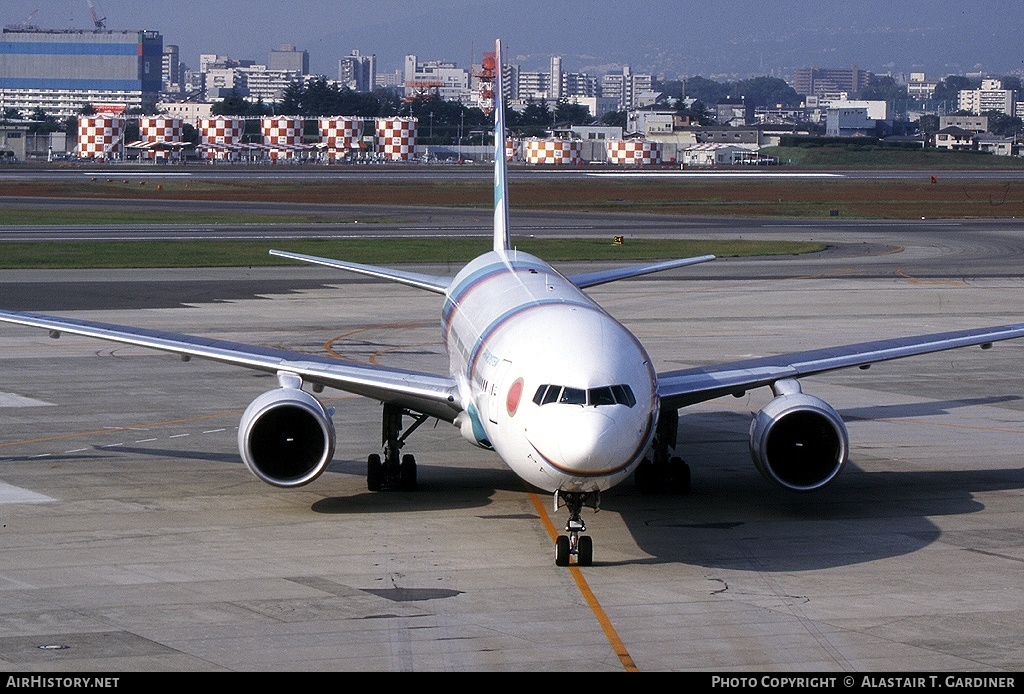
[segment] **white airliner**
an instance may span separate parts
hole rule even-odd
[[[972,345],[988,347],[994,342],[1024,336],[1024,323],[871,342],[659,373],[639,340],[582,291],[591,286],[712,260],[706,256],[565,276],[540,259],[512,249],[508,216],[504,108],[500,77],[495,89],[494,247],[450,278],[274,251],[278,255],[392,281],[443,295],[441,325],[451,367],[445,376],[352,363],[332,358],[164,332],[0,310],[0,321],[43,328],[54,337],[69,333],[222,362],[278,374],[278,387],[257,397],[243,413],[237,437],[241,458],[255,475],[272,486],[295,487],[314,481],[331,464],[336,437],[331,413],[313,394],[328,386],[383,402],[382,453],[368,456],[367,485],[372,490],[415,487],[416,459],[400,453],[410,433],[431,418],[453,423],[472,444],[492,450],[527,483],[553,494],[556,505],[564,502],[570,512],[565,533],[556,540],[556,564],[592,565],[594,547],[580,514],[585,506],[597,508],[600,494],[633,474],[640,487],[689,489],[689,468],[674,452],[680,407],[761,387],[771,387],[775,397],[753,418],[749,448],[758,471],[788,490],[807,491],[823,487],[838,475],[848,460],[848,432],[838,413],[823,400],[802,392],[798,379],[823,372]],[[496,43],[496,63],[501,66],[501,42]]]

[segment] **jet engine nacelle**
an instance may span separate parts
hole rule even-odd
[[[315,397],[297,388],[283,387],[262,394],[249,405],[242,416],[238,436],[239,451],[246,466],[263,481],[278,487],[297,487],[313,481],[329,466],[333,457],[335,445],[335,430],[331,415]]]
[[[750,427],[750,449],[755,465],[765,477],[787,489],[795,491],[808,491],[824,487],[837,476],[847,461],[849,444],[846,426],[836,411],[825,401],[798,391],[777,396],[755,415]]]

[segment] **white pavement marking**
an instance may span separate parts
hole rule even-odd
[[[53,403],[48,402],[19,395],[14,393],[0,392],[0,408],[32,407],[53,406]]]
[[[46,503],[56,501],[53,498],[2,482],[0,482],[0,504],[16,504],[20,503],[25,504]]]

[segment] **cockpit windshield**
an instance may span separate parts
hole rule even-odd
[[[630,386],[622,384],[585,389],[549,384],[539,386],[532,401],[538,405],[546,405],[552,403],[568,404],[597,407],[602,406],[620,404],[631,408],[637,403]]]

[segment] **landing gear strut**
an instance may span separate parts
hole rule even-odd
[[[650,454],[637,467],[634,473],[634,481],[639,490],[644,493],[668,491],[680,494],[688,494],[691,486],[691,475],[689,465],[680,457],[672,455],[676,444],[678,432],[678,410],[663,410],[660,414]]]
[[[559,498],[564,501],[570,513],[566,528],[567,535],[561,535],[556,539],[555,552],[555,562],[557,566],[568,566],[570,562],[570,556],[575,556],[577,566],[591,566],[593,562],[593,537],[579,534],[587,530],[581,516],[582,507],[587,506],[599,510],[600,496],[598,492],[585,493],[581,492],[569,492],[555,491],[555,506],[557,511]]]
[[[371,491],[379,491],[387,489],[415,490],[417,475],[415,456],[409,454],[401,455],[401,450],[407,437],[427,419],[427,415],[418,415],[396,405],[386,403],[383,408],[382,435],[382,454],[370,454],[367,461],[367,488]],[[414,417],[413,423],[403,432],[402,428],[404,416]]]

